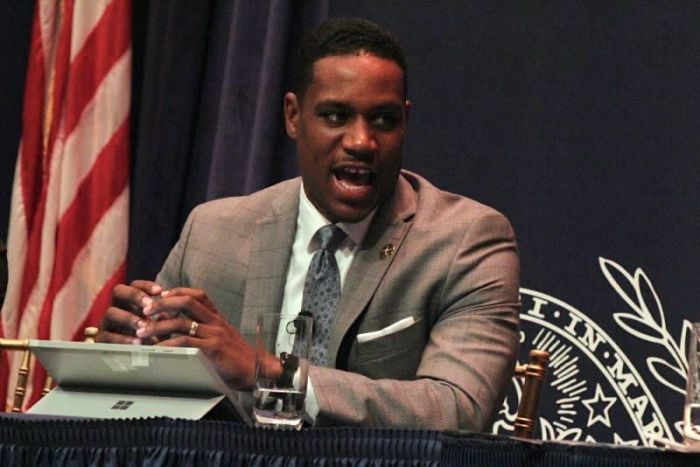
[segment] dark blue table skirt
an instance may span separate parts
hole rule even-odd
[[[338,427],[309,429],[296,432],[251,429],[239,424],[219,421],[196,421],[165,419],[115,420],[61,420],[22,416],[0,415],[0,466],[38,465],[57,466],[97,465],[102,466],[204,466],[324,466],[331,465],[354,466],[480,466],[645,466],[700,466],[700,456],[645,448],[618,447],[609,445],[544,443],[522,441],[509,438],[466,433],[444,433],[416,430],[397,430]]]

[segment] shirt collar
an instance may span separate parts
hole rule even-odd
[[[308,198],[305,192],[303,182],[300,189],[299,213],[297,224],[300,235],[308,246],[310,252],[317,248],[312,248],[311,242],[316,231],[322,227],[331,224],[318,210]],[[364,219],[359,222],[354,223],[340,222],[336,224],[347,234],[348,238],[340,244],[340,250],[348,245],[348,241],[351,241],[350,248],[361,245],[371,222],[377,210],[376,206]]]

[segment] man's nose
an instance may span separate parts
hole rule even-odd
[[[359,118],[346,128],[347,130],[343,138],[343,147],[347,153],[355,157],[369,157],[377,148],[377,144],[373,130],[366,120]]]

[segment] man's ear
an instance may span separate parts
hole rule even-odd
[[[298,132],[298,125],[300,113],[300,103],[298,98],[293,92],[287,92],[284,97],[284,110],[286,131],[289,137],[293,139],[296,139]]]
[[[409,119],[411,107],[412,107],[412,102],[408,100],[405,100],[405,105],[404,109],[405,115],[405,124],[407,124]]]

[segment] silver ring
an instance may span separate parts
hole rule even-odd
[[[195,321],[192,321],[190,327],[189,332],[189,336],[191,337],[195,337],[197,333],[199,327],[199,323]]]

